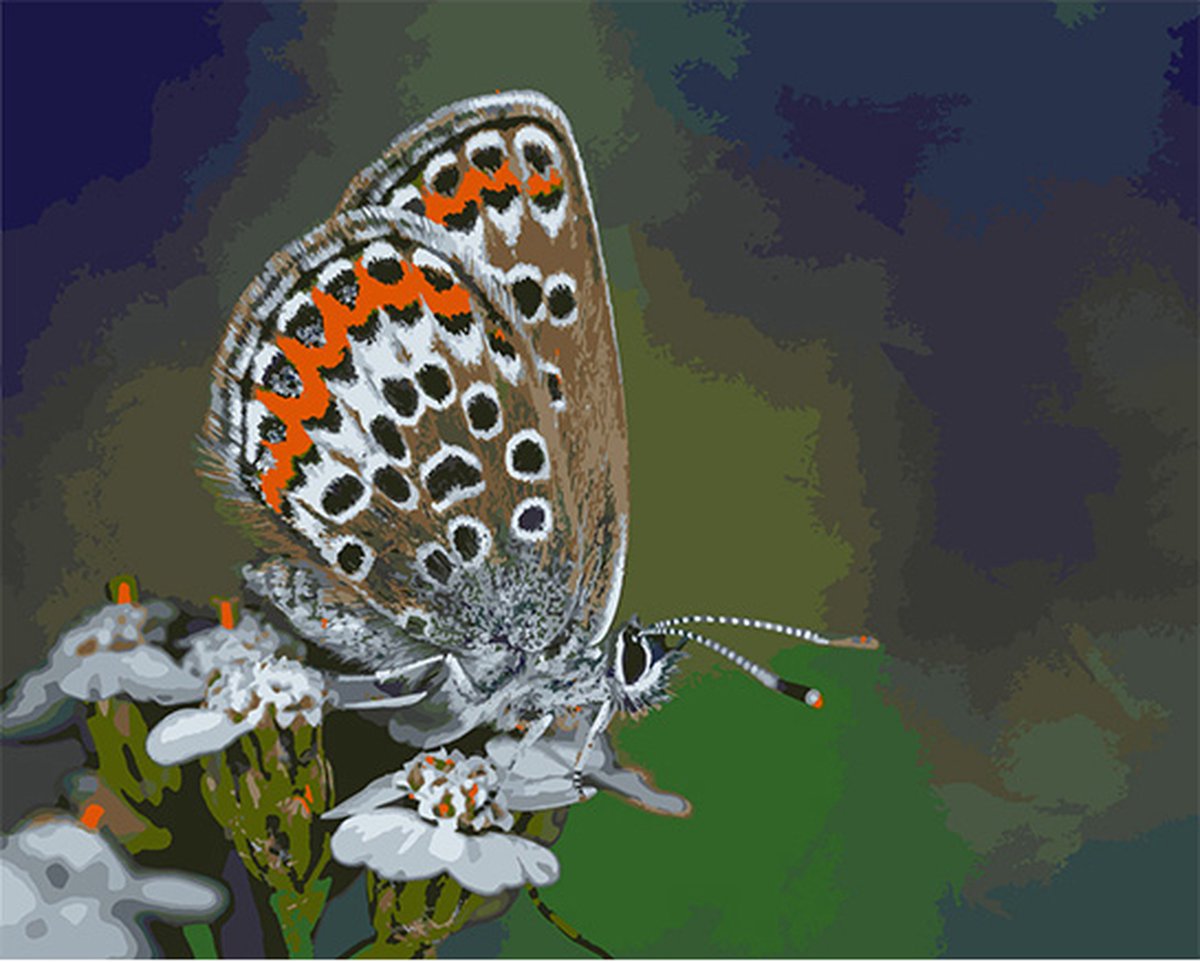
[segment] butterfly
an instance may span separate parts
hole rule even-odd
[[[211,406],[201,436],[205,472],[271,557],[244,570],[247,586],[279,609],[302,636],[369,674],[344,676],[367,686],[351,707],[399,707],[389,727],[395,739],[426,748],[447,743],[484,724],[537,739],[554,722],[575,725],[589,711],[589,746],[617,711],[637,714],[667,698],[669,678],[688,641],[728,657],[765,685],[820,708],[820,692],[784,679],[693,630],[697,623],[745,624],[821,644],[876,647],[869,636],[833,641],[802,629],[751,619],[696,616],[614,626],[629,543],[629,456],[620,360],[599,232],[579,150],[563,111],[542,94],[520,91],[473,98],[447,106],[399,136],[380,158],[355,177],[330,218],[276,254],[245,291],[232,312],[214,368]]]

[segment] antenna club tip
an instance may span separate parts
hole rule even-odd
[[[832,640],[831,643],[834,647],[839,647],[866,650],[878,650],[880,647],[880,643],[877,638],[866,634],[860,634],[852,636]]]
[[[782,693],[802,702],[811,708],[820,709],[824,705],[824,700],[820,690],[784,679],[779,679],[776,688]]]

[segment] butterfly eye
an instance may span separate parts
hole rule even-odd
[[[627,640],[623,646],[622,657],[622,674],[626,685],[633,685],[640,679],[648,664],[648,659],[644,644],[635,636],[632,640]]]

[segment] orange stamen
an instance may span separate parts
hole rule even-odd
[[[130,584],[126,581],[122,581],[117,587],[117,604],[130,604],[132,601],[132,590]]]
[[[310,802],[314,802],[314,797],[311,788],[311,786],[306,784],[304,790],[304,794],[306,799]]]
[[[104,807],[96,803],[92,803],[87,806],[81,816],[80,820],[84,826],[91,830],[96,830],[105,813]]]
[[[220,604],[220,622],[222,627],[228,629],[233,629],[235,626],[234,620],[233,605],[231,601],[223,600]]]

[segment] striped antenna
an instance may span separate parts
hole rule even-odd
[[[696,614],[665,619],[643,629],[643,633],[650,634],[659,633],[666,629],[691,624],[714,624],[757,629],[787,636],[818,645],[867,650],[879,649],[879,641],[872,636],[864,634],[834,639],[830,639],[810,630],[765,620],[736,616],[723,616]]]
[[[822,694],[817,689],[784,679],[726,646],[720,643],[685,628],[670,627],[663,629],[656,625],[642,630],[641,635],[668,635],[694,642],[708,648],[731,661],[766,687],[792,697],[815,709],[820,709],[824,704]]]

